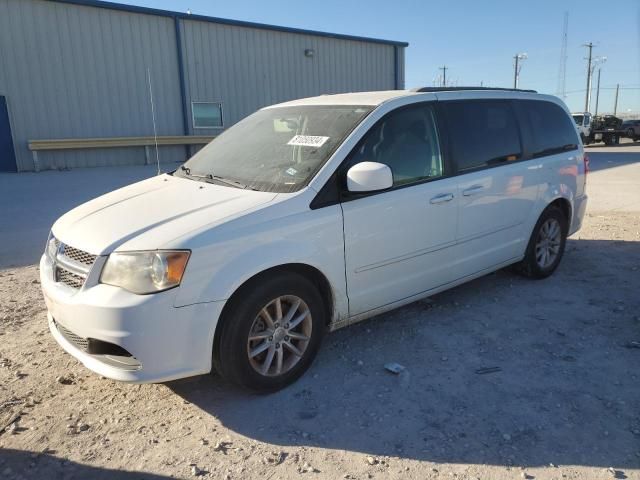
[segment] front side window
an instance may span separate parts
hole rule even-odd
[[[393,175],[394,186],[398,186],[438,177],[443,176],[443,167],[436,124],[432,107],[427,104],[402,108],[389,114],[376,124],[372,128],[360,142],[353,153],[349,161],[349,166],[365,161],[370,161],[385,164],[390,167]]]
[[[193,102],[192,105],[193,123],[193,127],[197,129],[200,128],[219,128],[223,127],[222,107],[221,103],[203,102]]]
[[[576,130],[565,111],[560,107],[552,102],[535,100],[521,100],[519,102],[528,118],[531,127],[534,144],[532,149],[532,153],[534,157],[544,156],[571,150],[578,148],[578,138]]]
[[[585,117],[582,115],[574,115],[572,116],[577,126],[583,126],[583,121],[585,125],[585,126],[589,124],[588,119],[585,123],[584,120]]]
[[[177,176],[202,180],[261,191],[285,193],[297,191],[308,183],[352,130],[363,120],[373,107],[368,106],[320,105],[267,108],[256,112],[228,129],[188,160],[175,174]]]
[[[465,171],[485,167],[507,161],[513,161],[522,157],[522,151],[517,121],[509,101],[493,100],[481,100],[479,101],[459,101],[443,102],[443,107],[447,120],[453,156],[457,165],[458,171]]]

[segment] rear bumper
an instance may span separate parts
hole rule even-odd
[[[581,228],[587,205],[588,197],[585,193],[584,195],[575,198],[573,206],[574,213],[572,217],[572,221],[570,226],[568,235],[571,235],[575,233]]]
[[[83,363],[89,369],[103,376],[120,381],[138,383],[161,382],[206,373],[211,370],[211,357],[214,332],[224,302],[203,303],[178,308],[173,306],[175,290],[149,295],[135,295],[116,287],[100,284],[74,292],[53,281],[50,262],[44,255],[40,263],[41,284],[48,311],[49,328],[53,336],[63,349]],[[86,353],[78,339],[95,339],[121,347],[133,356],[128,360],[111,356]]]

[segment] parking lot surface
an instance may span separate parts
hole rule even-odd
[[[50,478],[159,479],[163,478],[270,479],[309,478],[510,479],[640,479],[640,243],[640,146],[626,144],[616,147],[588,147],[592,170],[588,178],[589,205],[583,229],[569,240],[563,261],[555,275],[543,281],[530,281],[504,270],[328,336],[312,368],[301,380],[285,390],[268,396],[247,395],[209,375],[162,385],[121,385],[94,375],[59,348],[49,334],[35,266],[52,220],[72,206],[100,193],[154,173],[152,169],[139,167],[0,176],[1,225],[0,299],[0,478]],[[406,367],[399,376],[383,368],[390,361]]]

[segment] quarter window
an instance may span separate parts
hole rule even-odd
[[[529,121],[532,131],[533,141],[532,156],[537,157],[577,149],[578,147],[578,139],[576,130],[569,117],[563,109],[552,102],[531,100],[522,100],[520,102]]]
[[[503,162],[516,160],[522,157],[522,151],[517,121],[509,101],[480,100],[482,101],[455,101],[443,103],[450,134],[452,152],[459,171],[463,171],[484,167]]]
[[[350,166],[365,161],[379,162],[389,166],[393,174],[394,186],[404,185],[442,176],[443,172],[443,164],[439,145],[437,128],[432,107],[428,105],[420,105],[403,108],[390,113],[375,125],[360,142],[349,162]]]
[[[222,107],[221,103],[205,102],[192,102],[193,128],[223,128]]]

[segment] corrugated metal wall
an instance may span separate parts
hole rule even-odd
[[[196,21],[181,21],[187,97],[191,101],[223,102],[224,126],[233,124],[260,107],[288,100],[328,93],[355,91],[386,90],[395,88],[394,46],[389,45],[247,28]],[[307,49],[314,50],[313,57],[304,56]],[[198,130],[203,133],[215,133],[216,130],[206,131]]]
[[[19,170],[33,170],[33,161],[26,142],[31,139],[81,138],[149,135],[152,129],[146,70],[150,67],[155,91],[158,130],[159,134],[182,134],[181,107],[173,19],[37,0],[0,0],[0,91],[6,96],[9,105],[18,166]],[[144,163],[143,149],[120,149],[47,152],[40,153],[40,161],[44,168],[76,167]],[[184,149],[178,147],[177,152],[163,149],[164,160],[173,153],[184,155]]]
[[[0,0],[0,94],[7,97],[19,171],[33,170],[33,159],[26,142],[37,139],[110,137],[153,135],[147,78],[147,68],[151,69],[159,136],[184,134],[178,56],[174,18],[43,0]],[[263,106],[286,100],[325,93],[390,89],[404,86],[404,48],[391,45],[182,19],[180,25],[190,134],[215,134],[218,130],[194,130],[191,121],[191,101],[222,102],[225,128]],[[143,148],[40,152],[40,168],[58,168],[145,163]],[[161,161],[184,161],[186,153],[183,147],[162,147]],[[304,56],[305,49],[314,49],[313,57]]]

